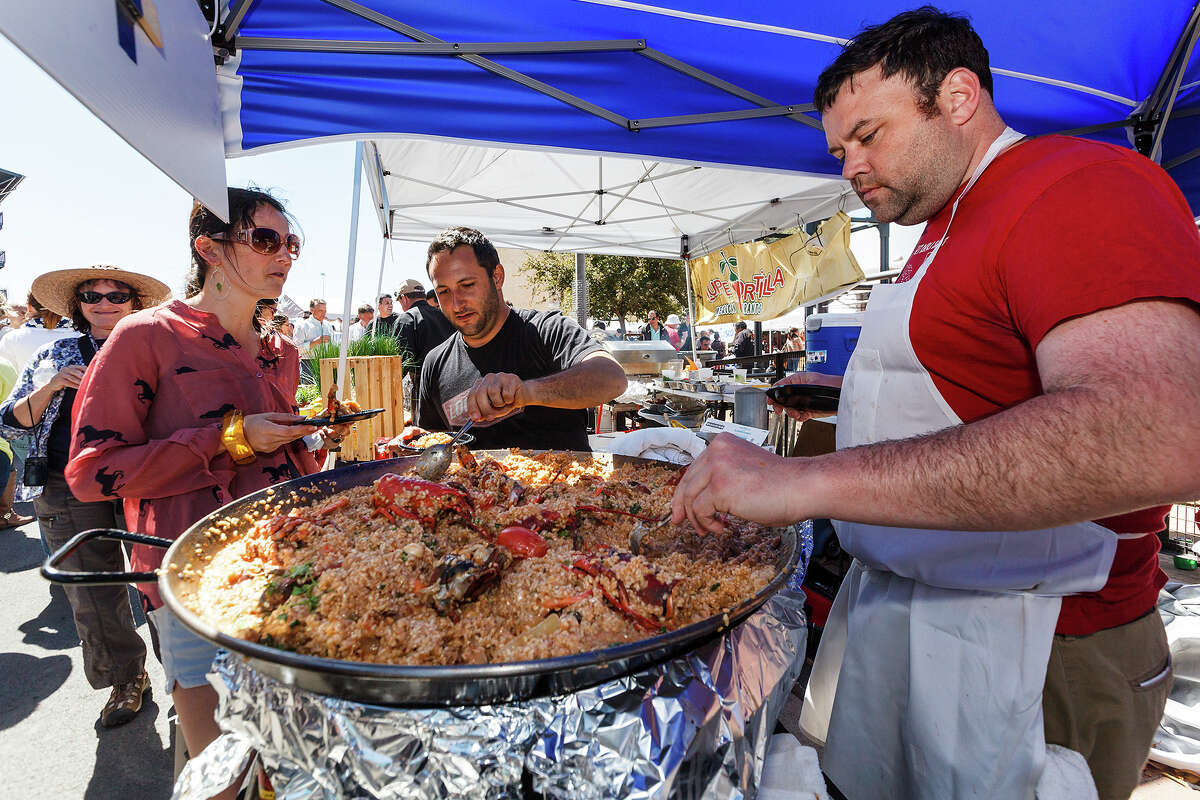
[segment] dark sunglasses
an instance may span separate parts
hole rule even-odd
[[[210,238],[246,244],[258,253],[266,255],[272,255],[278,252],[283,243],[281,236],[278,231],[271,228],[260,227],[236,231],[230,237],[214,236]],[[288,234],[286,241],[286,247],[291,258],[296,259],[300,256],[301,240],[296,234]]]
[[[84,304],[99,304],[103,299],[107,299],[110,303],[118,305],[130,302],[134,296],[132,292],[122,291],[112,291],[104,293],[89,290],[77,292],[76,297],[78,301]]]

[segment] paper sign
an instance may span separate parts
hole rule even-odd
[[[730,433],[757,446],[762,446],[769,431],[762,429],[711,418],[703,423],[700,431],[716,434],[724,432]]]

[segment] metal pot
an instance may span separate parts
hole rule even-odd
[[[187,627],[206,640],[240,655],[255,669],[288,685],[353,701],[398,706],[436,706],[487,705],[575,691],[632,672],[694,648],[746,618],[784,585],[800,557],[795,528],[779,529],[783,542],[775,576],[765,588],[727,613],[645,640],[580,654],[533,661],[451,666],[392,665],[339,660],[300,654],[254,643],[221,632],[189,610],[185,601],[195,590],[195,579],[188,581],[176,571],[111,573],[70,573],[57,567],[77,546],[91,539],[112,539],[168,548],[163,565],[203,560],[202,556],[223,543],[204,534],[221,519],[241,517],[260,501],[282,502],[283,512],[295,505],[308,506],[337,491],[372,483],[385,473],[408,471],[416,456],[351,465],[284,482],[229,503],[193,524],[175,541],[114,529],[95,529],[78,534],[48,558],[41,572],[49,581],[79,585],[152,582],[156,580],[164,603]],[[615,463],[664,463],[625,456],[613,456]],[[302,498],[292,505],[286,499],[295,490]],[[500,458],[509,451],[481,451]],[[580,460],[593,457],[590,453],[575,453]],[[198,546],[202,557],[193,556]]]

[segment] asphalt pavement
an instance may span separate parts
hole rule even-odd
[[[84,676],[81,649],[64,591],[47,583],[38,573],[43,557],[36,521],[21,528],[0,531],[0,796],[18,798],[82,798],[89,800],[170,798],[174,768],[174,745],[169,717],[174,714],[170,699],[162,693],[163,673],[150,648],[149,633],[138,609],[135,614],[148,651],[147,669],[153,684],[138,715],[127,725],[109,729],[99,726],[98,717],[108,697],[108,690],[93,690]],[[31,504],[17,504],[21,513],[32,515]]]

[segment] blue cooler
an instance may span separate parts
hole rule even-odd
[[[860,334],[863,314],[859,313],[820,313],[809,316],[805,322],[806,370],[832,375],[844,375]]]

